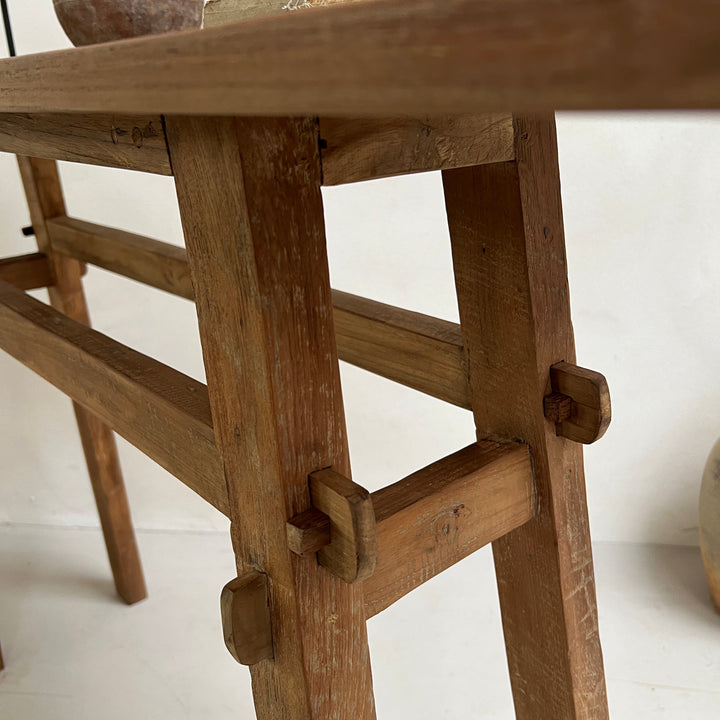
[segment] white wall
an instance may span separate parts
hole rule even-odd
[[[558,123],[572,298],[580,364],[604,372],[612,390],[614,418],[606,437],[586,451],[591,521],[595,540],[696,544],[696,503],[704,457],[720,432],[720,342],[716,328],[720,326],[720,245],[716,236],[720,221],[720,118],[709,115],[562,115]],[[325,195],[332,278],[336,287],[453,320],[457,318],[440,176],[431,174],[326,190]],[[6,355],[0,356],[0,523],[96,525],[97,521],[68,400]],[[355,478],[373,490],[473,441],[471,415],[349,367],[342,369]],[[203,377],[193,304],[91,268],[85,284],[96,328],[195,377]],[[70,214],[180,243],[181,233],[172,180],[92,167],[61,165]],[[226,528],[226,520],[122,440],[121,452],[136,524],[141,528],[210,530]],[[0,256],[29,252],[34,246],[18,232],[29,221],[13,156],[0,155]],[[16,0],[10,3],[19,53],[67,46],[48,0]]]

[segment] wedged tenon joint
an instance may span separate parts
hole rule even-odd
[[[249,666],[273,657],[273,649],[267,577],[264,573],[251,572],[229,582],[223,589],[221,595],[221,612],[223,632],[226,647],[238,663]]]
[[[349,584],[367,579],[374,571],[377,560],[377,532],[372,500],[369,492],[349,479],[327,467],[311,474],[309,480],[312,508],[292,518],[287,524],[288,547],[300,556],[307,556],[317,552],[319,563]]]
[[[611,422],[611,405],[609,389],[606,379],[602,374],[564,362],[553,365],[550,369],[550,374],[552,393],[544,397],[544,413],[546,418],[555,423],[557,435],[582,444],[591,444],[603,436]]]

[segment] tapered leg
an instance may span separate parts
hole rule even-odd
[[[267,575],[274,656],[251,665],[256,711],[260,720],[373,720],[375,714],[361,584],[348,585],[317,564],[315,557],[301,558],[288,550],[285,521],[310,507],[308,474],[328,466],[349,477],[350,471],[335,341],[324,232],[317,123],[309,119],[166,118],[167,133],[194,286],[214,427],[228,486],[237,567],[240,575],[253,571]]]
[[[601,720],[608,715],[601,650],[599,641],[593,567],[586,504],[581,447],[555,435],[555,425],[543,417],[543,399],[550,391],[550,366],[561,361],[573,362],[575,355],[570,314],[554,117],[515,117],[515,161],[448,171],[443,174],[462,330],[468,354],[474,416],[479,437],[514,437],[528,443],[532,449],[539,504],[538,517],[498,541],[493,546],[516,714],[522,720]]]
[[[146,588],[119,462],[115,438],[111,430],[78,404],[73,403],[84,452],[117,591],[121,598],[130,605],[146,597]],[[89,318],[81,280],[81,264],[75,260],[53,253],[45,223],[45,219],[65,215],[65,207],[56,165],[53,161],[19,157],[18,159],[30,211],[31,220],[40,250],[48,255],[56,284],[48,289],[52,306],[79,322],[89,325]]]

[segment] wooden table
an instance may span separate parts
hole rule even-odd
[[[0,61],[0,149],[18,154],[40,253],[0,262],[0,346],[73,397],[118,590],[129,603],[146,594],[110,428],[124,436],[230,518],[239,576],[226,585],[221,601],[225,642],[237,660],[251,667],[257,715],[263,720],[375,718],[365,620],[487,542],[493,544],[516,713],[522,720],[607,717],[580,444],[599,439],[609,422],[609,395],[603,376],[576,366],[569,305],[553,109],[712,108],[720,106],[720,4],[707,1],[633,0],[419,0],[385,0],[301,11],[203,30]],[[430,169],[442,169],[461,319],[460,326],[329,289],[320,186]],[[337,357],[473,411],[479,441],[371,495],[351,480]],[[88,328],[81,282],[83,263],[93,263],[196,301],[208,383],[207,387]],[[67,217],[54,160],[71,160],[175,176],[187,249]],[[22,290],[49,286],[53,308],[33,300]]]

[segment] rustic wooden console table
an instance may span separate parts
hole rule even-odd
[[[576,367],[570,316],[553,108],[691,108],[720,106],[720,5],[710,1],[630,0],[386,0],[321,8],[208,29],[0,61],[0,150],[18,154],[40,252],[0,262],[0,346],[73,398],[118,591],[128,603],[146,595],[112,434],[117,431],[231,519],[238,574],[221,593],[223,632],[231,654],[251,668],[257,715],[264,720],[370,720],[375,717],[365,620],[484,544],[493,544],[516,713],[523,720],[607,717],[580,444],[600,438],[610,419],[609,394],[602,375]],[[425,170],[442,170],[461,319],[459,326],[329,289],[320,187]],[[337,357],[474,412],[479,441],[371,495],[351,480]],[[95,264],[196,301],[207,377],[203,385],[88,328],[81,281],[84,263]],[[67,216],[55,161],[70,160],[175,176],[187,250]],[[48,286],[52,306],[35,301],[22,291]]]

